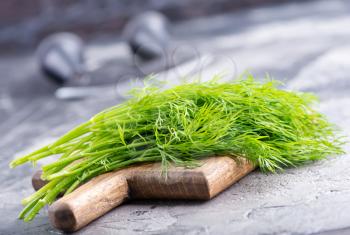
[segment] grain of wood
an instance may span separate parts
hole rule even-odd
[[[49,219],[53,226],[61,230],[71,232],[76,231],[88,224],[129,199],[176,199],[207,200],[211,199],[249,173],[256,167],[245,159],[241,158],[234,159],[226,156],[215,157],[207,158],[200,161],[200,166],[192,169],[181,167],[172,166],[168,169],[166,177],[162,171],[161,164],[157,163],[144,164],[130,167],[114,172],[107,173],[94,178],[81,186],[73,192],[61,198],[51,205],[49,209]],[[43,185],[37,172],[33,177],[33,185],[36,189]]]

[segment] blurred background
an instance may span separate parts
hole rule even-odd
[[[57,0],[31,0],[27,1],[13,0],[3,0],[0,4],[0,46],[2,49],[29,48],[35,46],[39,40],[52,33],[59,31],[69,31],[77,33],[85,39],[91,39],[111,35],[117,35],[131,18],[148,10],[155,10],[160,12],[167,16],[173,22],[177,22],[191,19],[236,11],[246,8],[261,6],[268,4],[288,2],[288,0],[219,0],[215,1],[205,0],[200,1],[196,0],[149,0],[145,1],[133,0],[124,1],[98,0],[77,1]],[[306,0],[293,0],[293,2],[303,2]]]
[[[314,92],[319,96],[321,102],[318,108],[343,130],[345,135],[350,134],[350,79],[350,0],[197,0],[84,0],[71,1],[65,0],[0,0],[0,133],[0,170],[0,183],[3,191],[0,195],[0,234],[44,234],[57,233],[49,225],[46,215],[42,214],[32,224],[24,224],[15,219],[21,207],[18,202],[32,191],[27,180],[34,171],[28,167],[9,172],[8,162],[15,157],[50,142],[76,125],[88,119],[97,112],[128,99],[128,89],[143,86],[144,77],[156,74],[158,80],[165,81],[166,86],[173,85],[191,77],[206,80],[219,73],[224,79],[235,79],[248,70],[261,80],[267,75],[284,82],[283,89]],[[218,201],[206,206],[204,214],[197,210],[198,205],[180,204],[172,207],[154,202],[158,208],[148,215],[150,204],[131,206],[125,206],[124,217],[119,218],[117,213],[111,213],[87,228],[81,233],[94,234],[103,231],[110,234],[117,227],[127,234],[147,231],[154,234],[168,232],[224,234],[230,231],[242,234],[349,234],[350,187],[349,172],[350,162],[341,157],[326,164],[319,163],[307,170],[292,170],[283,175],[263,176],[254,172],[238,186],[228,192],[227,201]],[[143,208],[147,213],[138,221],[131,212],[137,208]],[[114,223],[112,227],[105,227],[103,223],[112,218]],[[163,218],[161,224],[154,222],[159,216]],[[256,185],[264,185],[270,190],[264,190]],[[214,210],[211,205],[217,206],[221,211]]]

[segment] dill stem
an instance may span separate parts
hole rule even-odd
[[[70,163],[75,161],[83,157],[79,154],[71,156],[61,159],[60,159],[55,162],[49,164],[42,167],[44,173],[45,172],[56,167],[65,166]]]
[[[123,146],[111,148],[103,150],[96,152],[84,153],[84,155],[89,157],[92,156],[98,156],[102,154],[111,153],[111,152],[118,153],[120,151],[128,149],[135,148],[143,146],[151,146],[149,145],[156,143],[153,141],[146,141],[148,142],[144,142],[138,143],[130,144]]]
[[[49,182],[33,194],[32,195],[28,197],[23,199],[22,202],[23,205],[26,205],[30,203],[30,201],[36,200],[40,198],[44,195],[45,195],[46,191],[55,186],[55,185],[60,181],[56,179]]]
[[[64,190],[65,186],[66,186],[75,178],[67,178],[62,180],[54,187],[49,190],[48,190],[46,196],[41,199],[38,200],[36,204],[32,207],[28,214],[24,217],[24,221],[29,221],[33,219],[39,211],[42,208],[47,204],[51,204],[53,200],[57,197],[58,194]]]
[[[54,148],[71,140],[75,138],[85,134],[88,133],[90,124],[90,122],[86,122],[78,126],[64,135],[51,145],[48,147],[53,148]]]
[[[45,152],[49,151],[49,150],[48,146],[44,146],[44,147],[33,152],[20,158],[14,160],[10,163],[10,167],[13,168],[22,164],[28,161],[31,157],[42,153]]]

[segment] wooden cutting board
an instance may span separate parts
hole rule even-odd
[[[200,166],[192,169],[172,166],[167,170],[167,176],[162,172],[160,163],[143,164],[104,174],[94,178],[81,186],[71,193],[61,198],[52,204],[49,208],[49,218],[52,225],[58,229],[69,232],[78,230],[122,203],[126,200],[131,199],[176,199],[209,200],[252,171],[255,167],[253,164],[242,158],[235,159],[225,156],[207,158],[200,161]],[[45,184],[40,178],[40,173],[34,175],[32,180],[34,188],[37,190]]]

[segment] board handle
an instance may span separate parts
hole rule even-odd
[[[94,220],[98,218],[119,205],[128,198],[128,184],[126,178],[122,172],[112,172],[110,173],[104,174],[94,178],[71,193],[54,202],[49,208],[49,219],[52,225],[58,229],[68,232],[73,232],[78,230]]]
[[[48,182],[42,179],[41,180],[42,170],[39,170],[35,172],[35,173],[32,177],[32,185],[35,191],[39,190],[41,188],[48,183]]]

